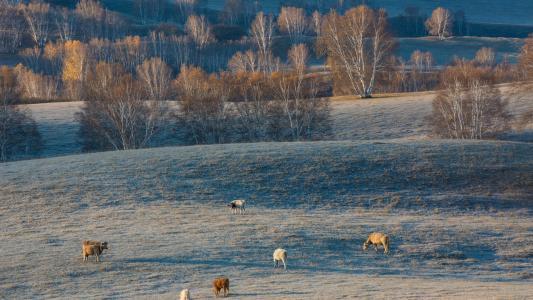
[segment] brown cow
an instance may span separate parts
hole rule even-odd
[[[216,298],[217,297],[218,297],[220,293],[221,290],[223,290],[223,296],[226,297],[229,293],[229,279],[226,277],[217,277],[213,282],[213,290]]]
[[[104,249],[108,249],[108,244],[107,242],[103,242],[86,240],[87,241],[83,241],[82,246],[82,251],[83,261],[87,261],[89,256],[94,255],[96,256],[96,261],[99,262],[99,257],[102,253]]]

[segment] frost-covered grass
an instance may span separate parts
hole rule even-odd
[[[175,298],[180,288],[190,288],[195,299],[211,298],[210,281],[222,273],[231,279],[231,294],[237,299],[337,299],[361,296],[375,298],[526,298],[532,291],[533,226],[531,204],[533,174],[533,144],[502,142],[460,142],[448,141],[400,142],[360,142],[269,143],[166,148],[92,154],[6,163],[0,169],[0,241],[3,245],[0,260],[0,298],[164,297]],[[100,264],[82,262],[80,245],[82,239],[102,239],[111,243]],[[374,230],[385,231],[391,236],[392,248],[389,256],[361,250],[366,234]],[[272,268],[271,253],[277,247],[287,248],[289,255],[288,273]],[[231,215],[224,204],[235,197],[247,198],[249,205],[245,216]]]

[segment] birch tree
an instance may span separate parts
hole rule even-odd
[[[450,11],[442,7],[438,7],[433,11],[431,16],[428,19],[425,24],[428,31],[430,35],[436,36],[441,40],[447,37],[452,36],[453,24],[453,16]]]
[[[66,8],[62,8],[56,12],[54,19],[56,28],[57,28],[57,32],[61,41],[64,42],[72,40],[76,32],[77,26],[76,28],[77,23],[74,14],[70,10]]]
[[[154,100],[159,101],[168,99],[170,93],[171,79],[171,70],[166,63],[165,63],[159,58],[153,58],[144,61],[143,64],[137,67],[137,76],[139,79],[145,94],[149,100]]]
[[[259,12],[256,17],[252,23],[250,31],[255,43],[258,50],[259,62],[262,70],[272,72],[272,68],[274,63],[271,51],[272,45],[272,41],[274,30],[274,24],[272,16],[266,15],[262,12]]]
[[[35,43],[39,48],[43,48],[47,41],[50,30],[50,5],[40,0],[34,0],[27,4],[20,4],[20,9],[26,21],[29,33]]]
[[[188,17],[189,16],[193,14],[198,4],[198,0],[175,0],[177,11],[180,21],[184,22]]]
[[[23,18],[19,16],[17,7],[7,1],[0,0],[0,51],[11,53],[15,53],[20,46],[21,46],[22,38],[24,34],[24,22]]]
[[[278,26],[281,32],[287,34],[293,43],[299,41],[307,30],[309,23],[303,9],[294,7],[282,7],[280,13],[278,17]]]
[[[311,23],[313,31],[316,35],[316,36],[320,36],[321,35],[322,21],[322,16],[319,11],[314,11],[311,17]]]
[[[257,56],[255,52],[251,50],[249,50],[244,53],[238,52],[229,60],[228,65],[229,70],[235,73],[249,73],[247,72],[253,73],[259,71],[259,65]]]
[[[485,66],[491,67],[494,65],[495,61],[495,54],[493,48],[483,47],[477,51],[475,55],[474,61],[479,64]]]
[[[186,30],[189,37],[194,41],[198,48],[204,48],[210,43],[214,40],[211,30],[204,15],[199,16],[192,15],[187,19],[186,26]]]
[[[472,63],[463,63],[457,66],[450,67],[442,74],[443,90],[438,94],[433,102],[433,111],[431,119],[434,133],[440,137],[458,139],[479,139],[492,138],[508,130],[511,117],[508,111],[508,103],[502,99],[500,92],[494,84],[492,78],[481,69],[476,68]]]
[[[310,139],[317,134],[318,129],[323,128],[329,116],[328,104],[327,100],[321,99],[318,95],[317,83],[314,77],[306,77],[306,72],[308,56],[308,49],[304,44],[293,45],[288,54],[290,65],[290,71],[283,71],[273,74],[273,89],[277,100],[274,102],[279,104],[279,119],[273,122],[275,137],[282,140],[286,139],[296,141]]]
[[[227,103],[229,90],[221,79],[214,74],[210,76],[205,73],[202,69],[195,67],[182,66],[180,73],[175,82],[178,94],[178,98],[181,102],[178,118],[186,129],[186,135],[194,144],[202,144],[223,143],[227,141],[230,118],[230,111]]]
[[[363,98],[371,98],[376,81],[377,73],[385,69],[394,45],[394,41],[387,30],[387,17],[384,10],[375,11],[366,6],[360,6],[347,11],[344,16],[339,15],[334,11],[328,14],[325,18],[322,31],[318,43],[321,50],[326,53],[337,78],[342,78],[346,80],[352,93]]]

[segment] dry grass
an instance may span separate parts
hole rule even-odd
[[[0,258],[0,298],[149,297],[175,298],[180,288],[190,288],[194,299],[211,298],[210,283],[214,277],[224,274],[231,279],[231,295],[238,299],[343,299],[358,295],[368,298],[526,298],[532,291],[533,221],[531,217],[532,145],[524,143],[480,142],[347,142],[273,143],[187,147],[104,153],[8,163],[0,169],[0,231],[3,254]],[[101,264],[82,262],[80,244],[83,239],[109,240],[111,251],[104,253]],[[391,254],[387,256],[360,249],[367,234],[375,229],[391,235]],[[231,215],[223,203],[237,197],[246,197],[250,205],[245,216]],[[277,247],[288,249],[288,273],[273,269],[272,252]]]

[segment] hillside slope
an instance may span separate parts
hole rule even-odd
[[[269,143],[166,148],[93,154],[7,163],[0,168],[0,235],[3,253],[0,257],[0,298],[59,297],[150,297],[175,298],[179,289],[189,287],[197,299],[211,298],[210,280],[220,274],[228,275],[232,283],[231,295],[239,299],[336,299],[362,297],[430,297],[479,299],[494,298],[524,298],[532,292],[533,223],[531,207],[533,175],[533,144],[502,142],[455,142],[451,141],[399,142],[360,142]],[[360,250],[366,235],[373,230],[386,231],[392,238],[392,250],[389,256]],[[80,245],[82,239],[102,239],[110,242],[110,251],[104,254],[102,263],[81,262]],[[288,273],[272,269],[271,254],[276,247],[285,247],[289,253]],[[230,215],[224,203],[237,197],[245,197],[250,204],[245,216]]]

